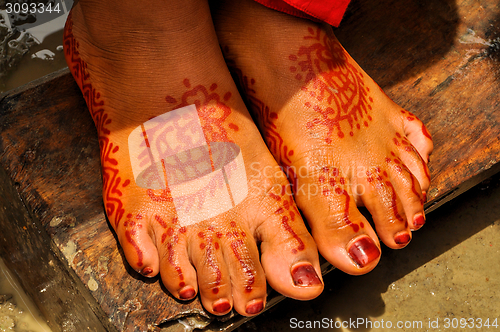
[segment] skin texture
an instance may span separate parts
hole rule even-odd
[[[323,289],[316,245],[308,232],[291,196],[286,177],[268,150],[240,97],[224,62],[210,17],[208,4],[196,1],[151,2],[139,7],[132,1],[113,1],[97,2],[80,0],[72,10],[65,27],[64,47],[67,63],[83,95],[96,126],[101,152],[104,206],[111,226],[116,233],[128,264],[145,277],[160,275],[163,283],[171,295],[181,300],[188,300],[198,295],[207,311],[217,315],[227,314],[232,308],[244,316],[257,315],[265,307],[267,283],[286,296],[304,300],[316,297]],[[128,138],[131,132],[149,120],[188,105],[195,106],[207,142],[232,142],[241,149],[247,180],[248,194],[244,200],[233,208],[212,218],[185,226],[181,226],[170,188],[150,189],[137,185],[132,169]]]
[[[433,147],[431,136],[423,124],[416,116],[392,102],[376,84],[355,62],[336,39],[330,27],[277,12],[248,0],[211,2],[211,7],[217,33],[227,63],[252,113],[271,152],[287,174],[298,206],[306,218],[320,252],[330,263],[350,274],[363,274],[374,268],[380,257],[379,239],[391,248],[398,249],[408,244],[414,231],[420,228],[425,221],[423,206],[430,181],[427,163]],[[358,206],[365,206],[372,216],[375,230],[358,210]]]

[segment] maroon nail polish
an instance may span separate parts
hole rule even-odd
[[[427,202],[427,196],[426,192],[422,192],[423,200],[424,203]]]
[[[180,290],[179,293],[179,297],[184,300],[188,300],[193,298],[196,294],[195,290],[190,286],[186,286]]]
[[[153,269],[149,267],[145,267],[147,268],[142,269],[141,274],[145,276],[147,276],[152,273],[153,273]]]
[[[291,272],[292,276],[295,286],[309,286],[318,285],[322,284],[322,283],[316,272],[314,268],[311,264],[300,264],[294,267]]]
[[[226,300],[220,300],[219,302],[214,304],[213,306],[213,310],[218,313],[224,313],[230,310],[231,308],[231,304]]]
[[[396,235],[394,239],[396,243],[396,244],[400,245],[404,245],[408,243],[410,240],[410,235],[407,233],[403,233]]]
[[[367,237],[362,237],[353,243],[350,247],[348,251],[351,258],[361,267],[365,266],[376,259],[380,256],[380,251],[371,238]]]
[[[260,300],[247,305],[246,309],[246,313],[250,315],[254,315],[262,311],[264,306],[263,301]]]
[[[421,227],[425,224],[425,220],[423,216],[421,215],[419,215],[414,218],[414,225],[416,228],[420,228]]]

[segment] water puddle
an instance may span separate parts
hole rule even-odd
[[[32,301],[30,297],[26,295],[20,286],[14,278],[12,273],[8,269],[0,257],[0,332],[51,332],[44,319]]]

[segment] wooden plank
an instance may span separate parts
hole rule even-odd
[[[84,329],[119,331],[158,331],[160,322],[191,314],[207,317],[197,299],[189,303],[181,303],[169,296],[157,278],[152,280],[143,278],[128,268],[111,229],[106,221],[102,204],[99,155],[95,129],[77,87],[67,70],[0,97],[0,225],[3,235],[0,239],[0,251],[7,264],[22,280],[24,287],[42,309],[55,331],[64,330],[64,324],[74,323],[77,332]],[[439,0],[423,4],[417,0],[404,1],[386,0],[377,1],[355,0],[336,34],[346,48],[360,64],[385,90],[394,100],[420,117],[427,125],[434,138],[435,148],[430,168],[433,179],[426,211],[431,211],[500,169],[499,104],[498,63],[500,46],[496,24],[500,10],[495,1]],[[207,330],[232,329],[244,321],[239,315],[209,326]],[[168,330],[174,331],[183,327],[177,323],[168,325]],[[269,302],[276,303],[282,298],[274,294]]]

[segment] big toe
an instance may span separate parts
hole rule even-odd
[[[372,270],[377,264],[380,258],[381,251],[377,236],[371,226],[359,211],[353,197],[346,179],[338,175],[336,169],[324,167],[316,183],[320,185],[317,194],[299,195],[297,200],[303,211],[312,230],[312,235],[315,240],[321,255],[333,265],[347,273],[354,275],[364,274]]]
[[[257,229],[258,237],[262,239],[261,249],[262,253],[262,263],[270,286],[285,296],[300,300],[308,300],[316,297],[323,291],[323,285],[316,245],[312,237],[308,232],[292,197],[289,186],[275,185],[265,199],[266,204],[264,209],[267,213],[266,221]]]

